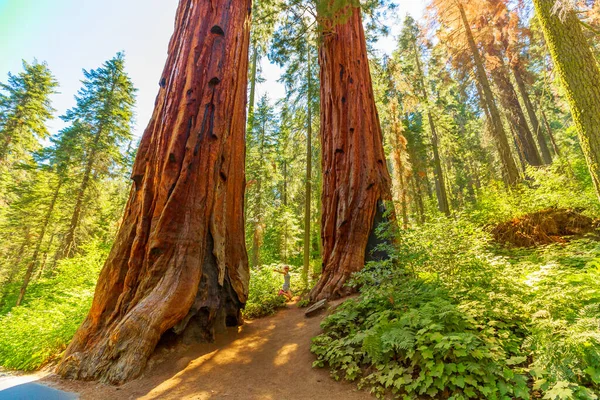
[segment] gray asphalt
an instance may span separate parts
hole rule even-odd
[[[0,400],[74,400],[79,398],[75,393],[68,393],[40,384],[34,382],[30,382],[11,387],[0,391]]]

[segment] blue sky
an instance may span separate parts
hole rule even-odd
[[[82,76],[81,68],[94,69],[121,50],[126,52],[127,70],[139,90],[138,95],[136,135],[141,135],[151,115],[158,88],[158,81],[164,65],[168,43],[173,30],[174,15],[179,0],[0,0],[0,81],[5,82],[9,71],[15,73],[20,71],[22,58],[28,61],[36,58],[40,61],[46,61],[60,84],[60,93],[53,97],[53,104],[59,116],[74,104],[73,96],[78,90]],[[283,88],[276,82],[280,70],[264,61],[263,66],[264,76],[268,78],[258,90],[259,94],[268,92],[273,99],[283,97]],[[399,5],[401,14],[408,13],[417,18],[421,16],[425,2],[416,0],[395,0]],[[393,37],[381,41],[377,48],[390,51],[394,42]],[[49,123],[52,132],[63,127],[61,120],[55,119]]]

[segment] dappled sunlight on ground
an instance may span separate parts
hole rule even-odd
[[[282,347],[278,352],[277,356],[273,362],[275,366],[283,366],[287,364],[291,359],[294,354],[297,350],[299,344],[293,343],[295,344],[289,344]]]
[[[316,359],[310,352],[311,338],[319,334],[321,317],[309,319],[304,317],[304,311],[292,304],[286,309],[273,316],[248,322],[240,329],[232,328],[225,335],[220,335],[214,343],[159,349],[149,362],[150,367],[141,378],[118,388],[96,383],[66,382],[51,377],[53,383],[65,389],[80,392],[82,399],[105,399],[114,398],[155,400],[160,399],[177,399],[212,400],[216,399],[263,400],[288,399],[312,400],[317,399],[339,400],[370,399],[370,394],[358,391],[353,385],[333,381],[326,370],[312,369],[312,362]]]

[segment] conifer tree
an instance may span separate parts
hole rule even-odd
[[[0,83],[0,146],[0,161],[6,163],[11,155],[13,159],[19,159],[25,154],[33,151],[40,147],[39,141],[48,136],[46,121],[52,118],[53,111],[49,97],[54,93],[58,85],[46,63],[39,63],[35,61],[30,64],[23,60],[23,67],[24,71],[16,75],[9,73],[8,83]]]
[[[273,206],[273,196],[274,184],[272,163],[274,159],[274,147],[276,143],[276,127],[277,123],[274,110],[270,103],[268,95],[264,94],[258,102],[255,114],[255,122],[252,130],[247,137],[248,156],[246,169],[249,183],[247,188],[248,220],[248,238],[252,238],[250,257],[252,267],[258,267],[261,262],[260,252],[265,230],[265,218],[267,214],[267,209]]]
[[[359,4],[356,0],[346,4],[324,1],[319,3],[318,9],[322,38],[319,56],[321,71],[321,122],[323,185],[322,201],[323,205],[322,229],[323,249],[323,274],[311,293],[311,299],[338,298],[352,290],[344,285],[351,274],[363,268],[365,261],[370,255],[369,240],[373,238],[376,218],[382,218],[383,201],[391,200],[391,182],[384,153],[382,132],[374,98],[365,36]]]
[[[35,60],[31,63],[23,62],[23,71],[15,75],[9,73],[7,83],[0,83],[0,197],[4,197],[9,180],[23,175],[9,173],[16,164],[24,160],[41,147],[40,141],[48,137],[49,133],[45,123],[52,118],[53,109],[50,98],[56,91],[58,84],[48,67],[46,63],[40,63]],[[7,200],[3,198],[0,202]]]
[[[435,179],[436,196],[438,201],[438,209],[446,215],[450,215],[450,210],[446,186],[446,180],[442,167],[442,162],[440,157],[439,138],[438,132],[432,111],[432,107],[426,75],[421,58],[422,50],[419,41],[420,31],[413,18],[409,16],[405,19],[403,29],[399,38],[399,45],[395,55],[395,59],[400,77],[398,79],[404,82],[402,86],[405,90],[404,104],[419,104],[422,109],[423,116],[427,121],[431,142],[431,147],[433,154],[433,163]],[[407,98],[412,96],[412,101]]]
[[[84,71],[83,86],[76,97],[76,107],[68,111],[63,119],[79,131],[77,138],[82,149],[79,160],[72,160],[77,163],[78,184],[75,193],[75,201],[68,229],[65,234],[60,257],[71,257],[77,248],[77,231],[85,210],[88,191],[97,181],[108,174],[115,165],[123,162],[121,147],[132,140],[131,128],[136,89],[125,71],[124,53],[120,53],[96,70]]]

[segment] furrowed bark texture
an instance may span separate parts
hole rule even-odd
[[[365,263],[368,241],[373,232],[375,215],[381,211],[377,204],[384,200],[391,200],[391,181],[387,168],[382,141],[382,134],[374,99],[365,39],[359,8],[353,7],[349,19],[329,27],[327,19],[323,23],[325,29],[320,50],[321,84],[321,120],[323,185],[322,208],[323,274],[311,294],[311,300],[331,299],[350,294],[350,289],[343,286],[351,274],[362,269]]]
[[[600,198],[600,70],[576,15],[573,11],[567,12],[563,20],[553,13],[554,0],[534,0],[535,9],[556,68],[565,88],[574,121],[578,131],[581,144],[596,191]]]
[[[249,275],[243,228],[245,106],[246,98],[251,0],[180,0],[175,26],[153,116],[143,136],[132,176],[134,182],[121,227],[110,255],[101,273],[91,310],[76,334],[57,370],[64,377],[88,380],[97,379],[118,384],[139,376],[163,334],[185,334],[194,338],[212,339],[215,329],[240,323],[240,309],[247,299]]]

